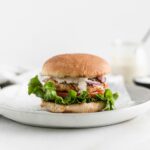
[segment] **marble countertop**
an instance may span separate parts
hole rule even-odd
[[[1,116],[0,119],[0,149],[5,150],[33,150],[60,150],[58,149],[65,150],[100,150],[98,149],[105,150],[124,150],[128,149],[128,150],[132,149],[137,150],[147,150],[150,146],[150,110],[148,112],[132,120],[115,125],[96,128],[76,129],[60,129],[46,128],[34,127],[21,124],[15,122],[7,119]]]

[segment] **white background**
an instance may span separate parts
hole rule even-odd
[[[68,52],[85,52],[96,53],[110,59],[111,42],[118,38],[123,40],[140,41],[143,35],[150,26],[150,0],[40,0],[0,0],[0,64],[19,65],[27,68],[40,67],[46,58],[57,53]],[[150,134],[150,114],[141,116],[131,121],[116,125],[100,128],[77,130],[48,129],[25,126],[0,117],[0,149],[4,150],[29,149],[35,150],[60,149],[64,148],[67,149],[77,149],[88,150],[105,149],[110,150],[131,149],[146,150],[149,148]],[[150,57],[150,39],[146,46],[146,50],[149,57]]]
[[[150,25],[150,0],[52,0],[23,0],[25,1],[18,0],[0,0],[0,63],[5,64],[18,65],[30,68],[40,66],[48,57],[57,53],[68,52],[86,52],[97,53],[104,56],[108,59],[111,48],[110,44],[114,39],[119,38],[123,40],[139,41]],[[146,47],[150,57],[150,40]]]

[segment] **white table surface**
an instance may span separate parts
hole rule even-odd
[[[134,119],[120,124],[109,126],[96,128],[82,129],[58,129],[46,128],[34,127],[20,124],[2,117],[0,117],[0,150],[57,150],[86,150],[124,150],[148,150],[150,146],[150,111]]]

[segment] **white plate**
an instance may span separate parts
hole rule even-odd
[[[43,111],[26,111],[21,109],[17,109],[9,106],[1,105],[0,108],[0,113],[4,116],[12,120],[25,124],[37,126],[47,127],[51,127],[72,128],[76,128],[91,127],[95,127],[109,125],[118,123],[129,120],[137,116],[142,113],[143,113],[150,108],[150,100],[149,102],[150,96],[150,92],[148,89],[134,86],[128,86],[127,88],[130,95],[133,101],[135,102],[133,106],[117,109],[118,110],[100,112],[92,113],[51,113]],[[10,86],[9,89],[11,89]]]

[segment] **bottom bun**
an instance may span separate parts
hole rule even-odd
[[[60,113],[82,113],[97,112],[103,110],[105,106],[105,103],[103,102],[98,102],[84,103],[78,104],[66,105],[62,105],[51,102],[48,102],[42,101],[41,106],[44,110],[51,112]]]

